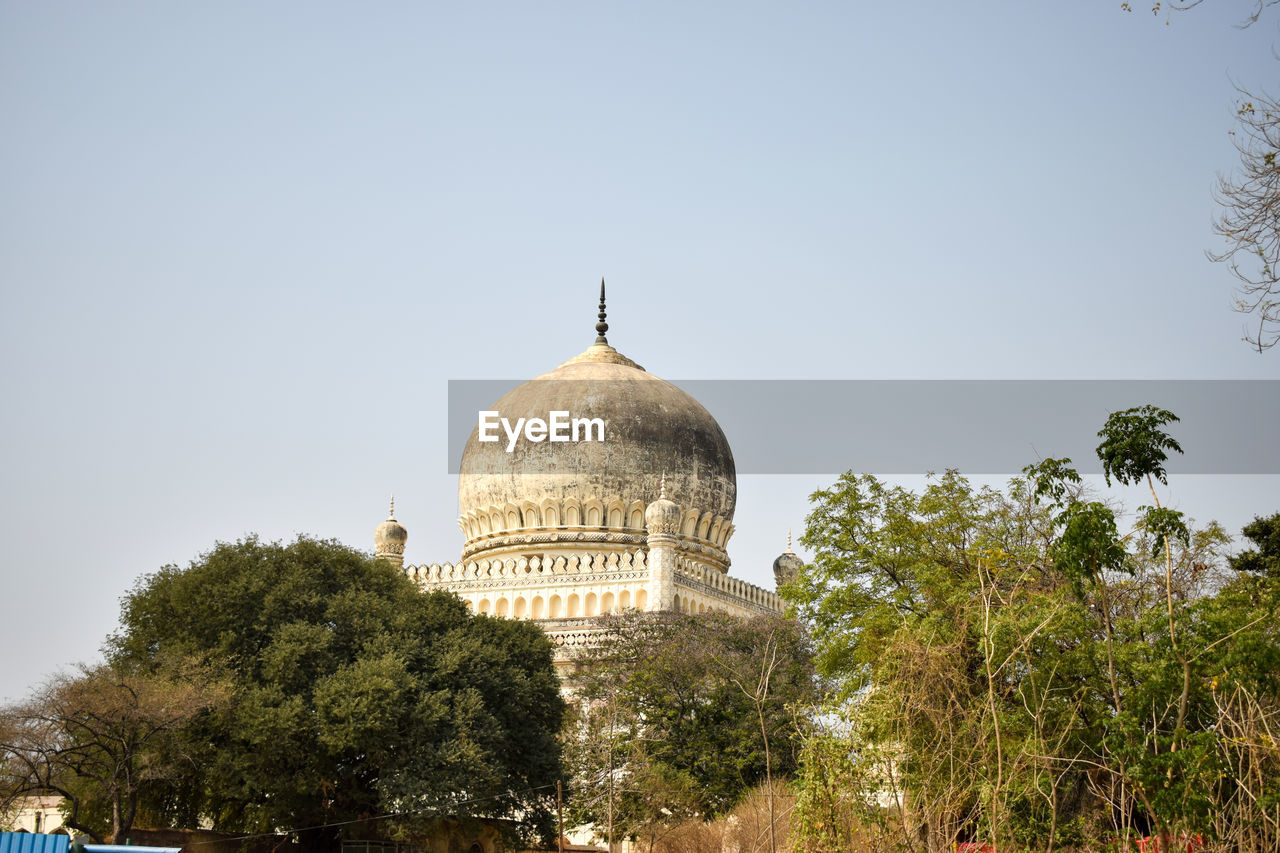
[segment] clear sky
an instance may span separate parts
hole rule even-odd
[[[1280,90],[1277,15],[1241,31],[1249,0],[1215,0],[1172,18],[1114,2],[860,3],[660,2],[82,3],[1,1],[0,18],[0,580],[3,590],[1,697],[16,698],[54,669],[92,657],[118,617],[118,598],[143,574],[255,531],[270,540],[308,533],[367,548],[393,491],[415,564],[458,557],[456,482],[447,472],[444,412],[448,379],[533,377],[591,343],[599,277],[610,281],[610,342],[663,378],[1204,379],[1280,377],[1280,350],[1261,357],[1243,345],[1228,270],[1209,262],[1214,174],[1233,169],[1234,84]],[[806,494],[830,477],[741,477],[732,571],[763,586],[789,527],[802,527]],[[1187,477],[1168,491],[1173,504],[1236,528],[1254,514],[1280,511],[1280,477]],[[797,434],[821,434],[821,412],[796,412]]]

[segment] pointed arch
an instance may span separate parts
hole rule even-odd
[[[628,513],[627,527],[638,530],[644,529],[645,524],[644,520],[645,504],[639,500],[631,502]]]
[[[701,514],[696,531],[697,538],[706,540],[709,530],[713,517],[711,511]]]
[[[687,537],[694,537],[699,516],[698,510],[688,509],[683,509],[680,526],[680,533]]]

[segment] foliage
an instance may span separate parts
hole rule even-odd
[[[1182,453],[1182,449],[1176,440],[1164,431],[1164,427],[1179,420],[1172,412],[1148,405],[1111,414],[1098,436],[1102,441],[1095,450],[1102,464],[1106,481],[1109,486],[1113,477],[1122,484],[1131,485],[1153,477],[1167,484],[1167,472],[1165,466],[1169,451]]]
[[[155,673],[102,665],[82,668],[77,675],[57,675],[26,701],[0,710],[0,798],[9,803],[20,797],[52,793],[64,797],[67,813],[65,824],[98,840],[108,834],[122,841],[130,834],[144,792],[155,791],[192,766],[192,758],[177,735],[180,728],[226,704],[227,688],[211,679],[203,669],[189,665],[157,667]]]
[[[610,618],[598,643],[582,651],[572,683],[580,714],[566,730],[566,749],[573,780],[572,819],[594,823],[604,835],[640,837],[654,843],[688,820],[710,818],[728,813],[753,786],[763,783],[770,774],[789,775],[797,765],[791,737],[794,706],[812,702],[815,690],[808,641],[794,621],[767,617],[741,619],[721,614],[627,614]]]
[[[942,640],[951,633],[952,619],[977,590],[976,560],[984,553],[998,554],[1006,562],[1036,563],[1048,537],[1048,515],[1034,506],[1023,486],[1014,500],[990,489],[976,490],[958,473],[949,470],[918,495],[867,475],[843,474],[832,489],[815,492],[807,531],[801,541],[815,552],[813,560],[791,592],[802,619],[812,627],[819,673],[832,678],[844,699],[859,693],[888,652],[900,625],[921,623]]]
[[[252,832],[317,827],[381,814],[395,819],[360,827],[360,833],[410,834],[443,816],[511,819],[547,833],[560,765],[557,737],[564,710],[546,636],[533,624],[471,616],[463,603],[448,593],[423,594],[391,566],[334,543],[301,538],[289,545],[248,540],[219,546],[184,569],[170,565],[142,580],[123,602],[122,627],[109,644],[114,662],[144,669],[166,656],[196,657],[225,675],[233,696],[225,710],[198,720],[184,730],[185,746],[199,760],[161,806],[171,821],[190,823],[196,816],[209,816],[218,830]],[[300,831],[304,847],[332,844],[336,829]]]
[[[1250,540],[1256,547],[1242,552],[1231,559],[1230,566],[1237,571],[1254,573],[1266,577],[1280,579],[1280,512],[1267,518],[1255,517],[1254,521],[1245,526],[1242,531],[1246,539]]]
[[[770,829],[774,829],[781,840],[788,835],[788,817],[794,805],[794,794],[783,783],[775,782],[773,786],[761,785],[751,790],[729,814],[713,820],[689,820],[677,826],[653,848],[656,853],[706,853],[710,851],[760,851],[769,849]],[[771,811],[775,816],[771,821]]]
[[[1264,570],[1224,574],[1226,534],[1215,525],[1194,529],[1180,514],[1157,505],[1139,510],[1134,530],[1123,534],[1114,509],[1085,495],[1069,459],[1049,459],[1030,467],[1005,492],[975,488],[954,471],[935,478],[918,494],[851,472],[816,494],[803,541],[815,556],[787,592],[814,636],[819,670],[836,684],[835,704],[813,722],[804,739],[792,836],[794,850],[881,849],[942,851],[961,841],[979,840],[1017,849],[1052,849],[1126,835],[1202,833],[1221,849],[1273,850],[1280,842],[1280,760],[1274,737],[1280,718],[1279,582]],[[1168,412],[1145,406],[1111,416],[1098,451],[1109,476],[1122,482],[1163,479],[1167,452],[1180,450],[1162,427],[1177,420]],[[1261,520],[1251,527],[1264,566],[1274,528]],[[1259,565],[1253,557],[1240,555],[1240,567]]]

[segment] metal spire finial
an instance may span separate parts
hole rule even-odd
[[[605,335],[609,327],[606,321],[605,280],[602,278],[601,284],[598,321],[595,328],[598,334],[595,343],[600,344],[607,345],[608,341]]]
[[[395,503],[394,494],[392,494],[390,499],[389,520],[395,520],[394,509]]]
[[[787,544],[787,549],[786,553],[793,553],[792,548],[792,532],[790,527],[788,531]]]

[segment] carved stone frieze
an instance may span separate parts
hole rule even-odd
[[[644,581],[648,579],[648,573],[644,571],[619,571],[617,572],[575,576],[548,576],[517,579],[466,579],[433,583],[431,587],[456,592],[508,589],[515,590],[529,588],[550,586],[577,587],[608,585],[631,581]]]

